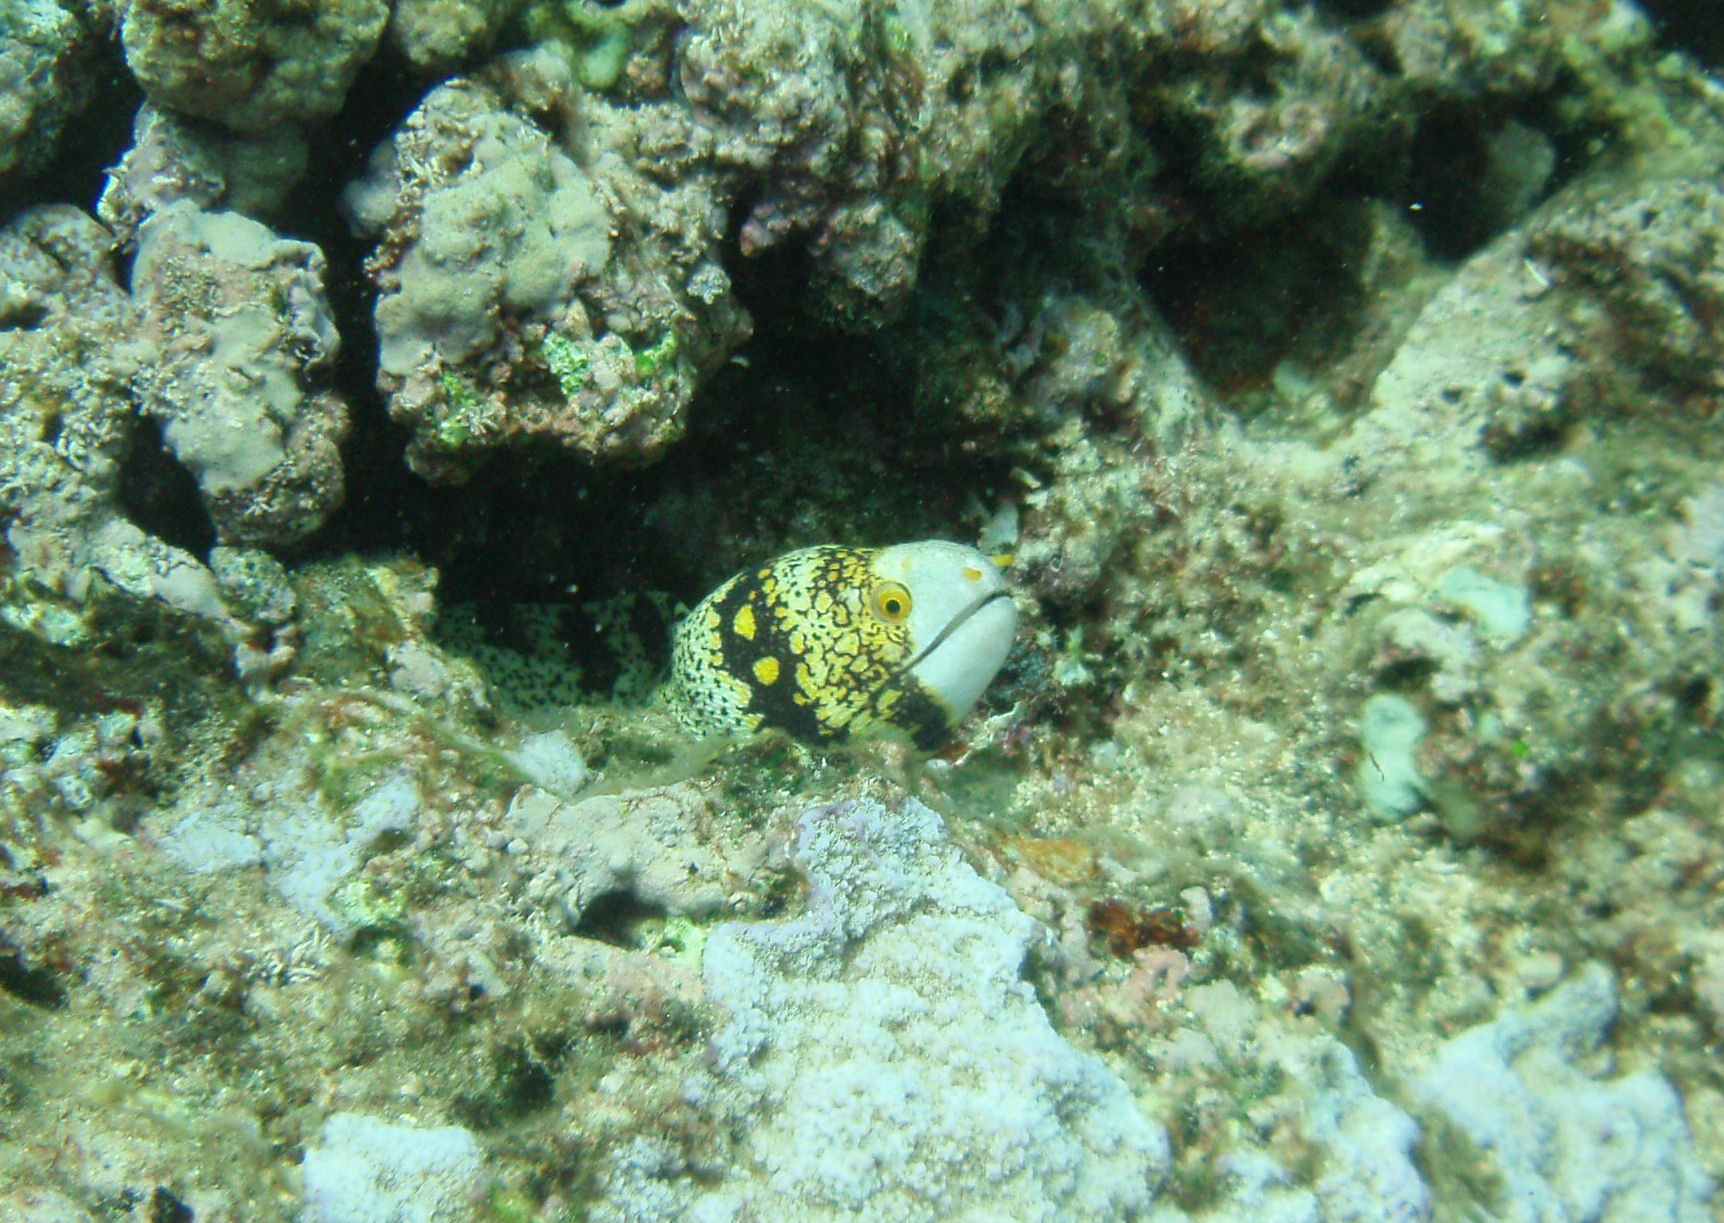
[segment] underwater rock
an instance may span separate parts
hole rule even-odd
[[[350,895],[339,890],[359,871],[383,835],[411,830],[422,806],[414,783],[404,771],[393,772],[341,804],[320,790],[313,769],[301,767],[262,775],[247,792],[230,785],[211,785],[194,790],[178,805],[178,821],[159,830],[157,840],[166,855],[192,873],[201,874],[257,866],[288,905],[344,937],[367,923],[369,897]]]
[[[950,317],[938,312],[893,344],[904,343],[918,401],[926,414],[966,433],[1027,435],[1037,438],[1035,462],[1050,478],[1032,482],[1022,495],[1024,529],[1013,549],[1013,584],[1031,596],[1025,605],[1071,608],[1118,590],[1117,575],[1146,538],[1146,525],[1157,513],[1147,461],[1153,455],[1177,456],[1213,426],[1218,406],[1214,393],[1197,377],[1172,330],[1141,295],[1114,288],[1083,292],[1049,269],[1015,282],[1030,309],[995,318],[970,308]]]
[[[1587,338],[1589,350],[1608,354],[1640,373],[1655,397],[1708,414],[1724,392],[1724,189],[1713,177],[1669,180],[1595,201],[1578,200],[1533,227],[1527,241],[1528,254],[1548,270],[1557,284],[1603,309],[1587,314],[1571,310],[1570,325]],[[1622,396],[1624,409],[1633,410],[1643,390],[1637,386]]]
[[[911,300],[938,199],[963,216],[969,232],[980,233],[1038,136],[1038,126],[1052,111],[1064,118],[1055,174],[1090,160],[1105,171],[1070,174],[1066,187],[1075,192],[1107,177],[1110,188],[1143,166],[1124,133],[1128,106],[1122,83],[1110,72],[1061,71],[1077,52],[1078,30],[1093,16],[1095,46],[1138,47],[1143,36],[1111,13],[1032,13],[1003,0],[911,7],[866,6],[854,16],[818,7],[716,0],[693,7],[677,67],[680,83],[700,125],[713,134],[715,159],[751,184],[738,242],[748,257],[794,241],[806,247],[813,261],[812,300],[844,327],[874,328],[898,316]]]
[[[722,908],[734,880],[748,877],[766,855],[760,838],[725,828],[698,787],[688,783],[649,790],[570,801],[533,786],[522,788],[510,802],[502,825],[538,856],[540,887],[558,902],[569,924],[577,926],[597,902],[624,899],[674,915],[707,916]]]
[[[447,71],[487,49],[524,0],[395,0],[384,37],[414,68],[426,74]]]
[[[1716,710],[1715,660],[1720,621],[1696,610],[1716,579],[1717,565],[1676,561],[1677,542],[1659,525],[1677,520],[1716,477],[1715,437],[1706,422],[1720,395],[1716,372],[1703,355],[1717,348],[1719,199],[1717,191],[1692,177],[1656,179],[1625,191],[1616,173],[1571,183],[1542,206],[1535,217],[1470,257],[1429,301],[1372,388],[1368,410],[1349,424],[1332,451],[1366,515],[1404,515],[1404,491],[1417,471],[1419,509],[1402,532],[1376,532],[1340,593],[1370,640],[1372,681],[1412,704],[1430,727],[1419,753],[1429,805],[1451,834],[1506,844],[1523,859],[1541,854],[1550,823],[1596,799],[1629,811],[1646,804]],[[1620,644],[1607,656],[1586,644],[1607,638]]]
[[[1294,1223],[1514,1216],[1490,1185],[1527,1186],[1553,1217],[1615,1212],[1684,1223],[1724,1166],[1720,818],[1719,192],[1704,156],[1652,182],[1628,153],[1661,112],[1674,159],[1685,108],[1718,110],[1717,87],[1661,47],[1632,5],[1438,0],[1195,0],[810,4],[697,0],[551,4],[587,41],[509,57],[432,90],[493,37],[508,0],[399,0],[390,63],[307,145],[304,50],[330,36],[329,108],[362,54],[323,23],[381,21],[382,5],[325,5],[303,25],[225,3],[119,2],[150,104],[101,207],[111,235],[71,208],[20,213],[0,236],[0,1106],[24,1142],[0,1143],[0,1214],[382,1219],[433,1200],[413,1161],[358,1153],[446,1143],[464,1192],[494,1171],[498,1217],[662,1219],[956,1217]],[[578,689],[538,736],[429,630],[437,563],[452,594],[511,596],[486,563],[518,509],[559,527],[510,535],[509,572],[542,575],[584,616],[815,538],[889,539],[995,522],[1030,629],[990,744],[919,779],[947,805],[970,870],[916,804],[825,809],[803,822],[807,898],[777,859],[788,816],[878,765],[774,744],[729,753],[699,781],[643,793],[625,787],[675,751],[669,718]],[[260,546],[302,545],[333,491],[332,333],[311,255],[230,215],[269,212],[307,154],[334,171],[416,104],[349,201],[371,235],[384,390],[421,474],[475,483],[458,506],[372,464],[376,505],[316,559],[273,560]],[[219,490],[234,454],[157,441],[158,422],[213,442],[223,415],[270,444],[258,397],[223,384],[226,324],[269,335],[239,363],[328,425],[327,444]],[[1439,1053],[1421,1131],[1396,1101],[1423,1053],[1594,955],[1623,972],[1620,1063],[1657,1072],[1586,1078],[1606,1057],[1591,983],[1552,1021],[1514,1011]],[[1086,887],[1190,919],[1191,937],[1107,962],[1085,936]],[[1361,811],[1359,714],[1376,708],[1424,726],[1387,821]],[[247,638],[253,677],[294,658],[291,684],[248,698],[217,651],[188,649],[162,602]],[[0,97],[0,127],[42,164],[51,74]],[[208,92],[182,102],[269,126],[233,141],[163,108],[199,88],[194,40],[209,34]],[[661,478],[614,471],[667,453],[707,388],[713,415]],[[266,270],[219,260],[206,226],[283,257]],[[298,190],[283,232],[326,234],[330,200]],[[1063,944],[1022,964],[1044,935],[976,872],[998,872]],[[140,227],[154,227],[130,299],[112,270]],[[750,330],[742,300],[770,314],[771,340],[721,375]],[[1232,383],[1204,345],[1229,340],[1261,360]],[[374,422],[356,453],[392,465],[399,435]],[[345,374],[368,380],[374,354],[352,334]],[[112,21],[110,0],[66,1],[79,20]],[[244,301],[179,302],[199,281]],[[582,646],[643,665],[604,631]],[[230,50],[267,48],[245,83]],[[1457,1149],[1475,1185],[1434,1171]],[[48,1157],[62,1201],[33,1187]]]
[[[189,201],[178,201],[143,222],[133,277],[144,348],[133,383],[144,413],[160,421],[166,446],[194,477],[221,543],[233,545],[282,545],[297,542],[319,527],[344,499],[344,482],[338,447],[349,427],[346,405],[328,386],[339,340],[323,289],[324,256],[315,245],[281,239],[260,223],[233,213],[201,212]]]
[[[1623,416],[1667,412],[1678,424],[1708,412],[1723,389],[1717,371],[1724,344],[1718,318],[1724,303],[1724,192],[1702,175],[1716,173],[1715,154],[1699,151],[1687,159],[1690,174],[1622,185],[1614,174],[1574,183],[1550,199],[1531,220],[1474,254],[1428,304],[1371,390],[1371,411],[1351,428],[1346,450],[1364,475],[1383,462],[1417,458],[1455,490],[1476,479],[1483,465],[1547,457],[1567,443],[1579,426]],[[1443,438],[1476,431],[1480,442],[1455,452]],[[1430,457],[1447,448],[1443,462]]]
[[[190,120],[145,103],[133,119],[133,143],[117,164],[109,168],[96,213],[123,246],[132,246],[141,221],[179,199],[207,211],[234,211],[256,219],[274,212],[305,170],[309,152],[305,137],[290,128],[237,137],[211,124]]]
[[[592,1217],[605,1223],[669,1217],[667,1207],[699,1218],[790,1217],[817,1223],[865,1217],[876,1223],[926,1223],[963,1216],[1110,1223],[1143,1213],[1168,1159],[1167,1141],[1105,1064],[1057,1036],[1021,972],[1024,958],[1042,931],[1001,889],[977,875],[946,840],[939,816],[912,798],[893,811],[871,799],[811,810],[800,819],[797,859],[814,886],[807,915],[778,924],[721,926],[707,941],[702,971],[710,998],[726,1015],[713,1041],[714,1081],[691,1086],[692,1097],[741,1136],[735,1158],[699,1181],[676,1179],[673,1162],[648,1144],[620,1151],[606,1174],[606,1196]]]
[[[1357,44],[1311,10],[1285,11],[1273,6],[1169,3],[1167,19],[1189,18],[1194,28],[1174,34],[1197,40],[1222,69],[1214,74],[1179,74],[1147,86],[1159,100],[1199,133],[1200,177],[1213,188],[1215,204],[1223,218],[1261,220],[1309,198],[1343,155],[1369,156],[1372,149],[1391,140],[1409,110],[1401,92]],[[1247,47],[1258,56],[1255,88],[1241,88]],[[1248,25],[1230,19],[1243,9],[1257,8]]]
[[[58,144],[63,127],[80,111],[91,88],[85,73],[91,37],[74,12],[52,0],[12,0],[0,17],[0,181],[13,176],[28,177],[41,171]]]
[[[281,125],[297,125],[326,119],[340,110],[350,84],[376,46],[388,15],[387,0],[325,0],[309,8],[258,6],[242,0],[185,3],[180,0],[124,0],[120,12],[120,36],[128,68],[153,104],[215,121],[237,132],[262,133]]]
[[[111,273],[111,237],[87,215],[66,205],[25,211],[0,232],[0,267],[6,296],[0,303],[0,355],[8,375],[0,385],[0,492],[9,543],[22,571],[50,589],[68,590],[75,596],[88,586],[93,537],[101,525],[117,517],[116,495],[120,464],[130,445],[130,405],[124,393],[135,366],[123,342],[131,326],[129,301]]]
[[[145,773],[150,752],[159,742],[162,730],[160,706],[148,708],[143,715],[118,709],[89,718],[59,717],[51,707],[40,705],[13,705],[0,699],[0,813],[18,820],[54,810],[80,817],[114,815],[123,802],[108,802],[116,794],[124,795],[130,781]]]
[[[1258,1083],[1278,1083],[1286,1089],[1249,1102],[1256,1133],[1217,1157],[1217,1202],[1188,1213],[1158,1204],[1151,1216],[1155,1223],[1246,1223],[1267,1219],[1290,1223],[1346,1223],[1367,1219],[1389,1223],[1423,1223],[1433,1217],[1432,1194],[1414,1161],[1422,1133],[1404,1109],[1373,1089],[1350,1050],[1332,1037],[1284,1032],[1261,1034],[1248,1054],[1244,1048],[1206,1049],[1212,1067],[1227,1065],[1242,1077],[1240,1090],[1250,1096]],[[1188,1039],[1183,1049],[1186,1058],[1205,1045]],[[1303,1167],[1295,1152],[1313,1157]],[[1171,1053],[1170,1065],[1185,1060]]]
[[[181,200],[150,220],[133,270],[139,294],[128,298],[113,278],[114,237],[78,210],[63,207],[28,210],[0,235],[0,272],[7,286],[0,354],[10,375],[0,387],[0,509],[13,559],[5,615],[58,646],[89,640],[92,596],[113,590],[193,615],[228,642],[240,674],[253,681],[280,668],[293,654],[279,592],[253,607],[269,628],[261,635],[236,612],[216,575],[189,550],[210,527],[189,488],[180,504],[170,478],[186,479],[139,425],[140,409],[163,422],[163,443],[195,475],[219,539],[236,544],[289,544],[318,527],[342,499],[343,479],[337,447],[346,430],[346,407],[326,388],[336,340],[321,287],[322,256],[313,245],[281,241],[262,225],[233,214],[208,214]]]
[[[286,568],[274,556],[260,549],[218,546],[211,549],[208,563],[235,613],[248,621],[276,629],[283,629],[290,625],[297,611],[297,600]]]
[[[796,240],[813,260],[812,296],[819,309],[844,326],[870,330],[898,317],[909,303],[937,215],[945,209],[964,219],[941,239],[958,246],[984,232],[1011,182],[1089,213],[1101,228],[1141,235],[1164,217],[1153,184],[1161,135],[1144,131],[1145,117],[1159,110],[1202,164],[1200,177],[1218,206],[1247,214],[1305,198],[1344,151],[1359,148],[1401,105],[1354,43],[1314,16],[1280,14],[1267,4],[1157,4],[1130,15],[1105,5],[1079,4],[1035,12],[1002,0],[910,7],[866,6],[856,17],[817,7],[714,1],[693,8],[677,71],[691,107],[716,136],[715,157],[756,183],[740,233],[741,251],[750,256]]]
[[[324,1123],[317,1146],[308,1146],[302,1166],[308,1223],[461,1223],[472,1218],[483,1189],[483,1166],[479,1147],[472,1134],[459,1126],[416,1127],[355,1113],[337,1113]]]
[[[413,430],[408,462],[429,478],[458,479],[489,450],[545,441],[592,460],[639,462],[651,459],[684,431],[686,409],[699,377],[727,358],[749,330],[716,255],[725,220],[697,163],[698,138],[684,115],[668,107],[615,108],[575,86],[566,61],[551,51],[503,57],[484,72],[439,86],[373,157],[369,176],[349,187],[345,200],[358,229],[380,239],[367,267],[378,287],[379,382],[395,419]],[[577,128],[604,153],[578,161],[574,155]],[[667,173],[683,181],[660,186]]]
[[[211,622],[237,642],[247,634],[225,606],[214,576],[193,555],[144,531],[127,517],[121,503],[122,465],[134,446],[134,411],[127,391],[138,370],[133,307],[111,274],[112,238],[100,225],[73,207],[51,206],[24,211],[0,235],[0,271],[6,294],[0,305],[0,362],[9,375],[0,382],[0,516],[13,557],[7,619],[61,645],[84,641],[88,631],[80,609],[99,582],[135,598],[153,599]]]
[[[1565,69],[1589,76],[1601,60],[1646,46],[1653,32],[1638,6],[1622,3],[1551,11],[1538,5],[1477,3],[1473,0],[1404,0],[1385,6],[1378,28],[1384,48],[1408,86],[1446,102],[1475,101],[1485,97],[1523,95],[1548,88]]]
[[[1460,1129],[1501,1177],[1495,1193],[1475,1206],[1503,1223],[1616,1218],[1656,1223],[1704,1223],[1713,1186],[1697,1160],[1680,1098],[1664,1075],[1646,1069],[1605,1079],[1580,1067],[1599,1057],[1617,1010],[1616,986],[1607,968],[1595,962],[1537,1003],[1508,1011],[1447,1041],[1412,1085],[1417,1097]]]

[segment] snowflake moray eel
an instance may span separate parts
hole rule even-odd
[[[944,746],[1004,662],[1012,646],[1018,616],[999,567],[977,549],[943,541],[919,541],[879,549],[823,545],[795,551],[733,576],[700,602],[675,630],[668,703],[678,718],[698,734],[748,734],[772,728],[814,745],[877,737],[900,738],[927,752]]]

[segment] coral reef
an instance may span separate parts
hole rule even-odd
[[[50,157],[66,124],[76,116],[90,93],[84,73],[90,54],[91,33],[72,10],[51,0],[13,0],[0,15],[0,180],[39,173]]]
[[[1704,412],[1720,388],[1719,363],[1724,351],[1718,313],[1724,302],[1724,254],[1717,245],[1724,232],[1724,194],[1711,179],[1675,179],[1636,186],[1633,190],[1577,200],[1532,228],[1526,249],[1557,285],[1569,339],[1578,348],[1611,357],[1627,372],[1641,376],[1627,385],[1614,385],[1602,368],[1591,375],[1583,388],[1592,396],[1633,411],[1641,400],[1654,399]]]
[[[331,1116],[322,1129],[319,1146],[308,1148],[303,1165],[309,1219],[317,1223],[373,1223],[395,1219],[426,1223],[458,1223],[469,1218],[481,1195],[482,1175],[478,1146],[469,1132],[457,1126],[423,1129],[391,1124],[372,1117],[344,1113]]]
[[[1595,479],[1620,480],[1638,451],[1665,482],[1664,502],[1673,517],[1706,485],[1709,448],[1698,433],[1691,341],[1678,352],[1640,343],[1632,363],[1618,356],[1635,323],[1606,321],[1662,309],[1665,333],[1680,324],[1656,285],[1675,275],[1707,277],[1715,224],[1680,180],[1651,188],[1650,199],[1669,198],[1691,256],[1666,255],[1653,235],[1620,250],[1620,273],[1601,296],[1602,276],[1572,272],[1581,251],[1555,235],[1607,232],[1600,220],[1637,207],[1585,183],[1552,199],[1537,219],[1478,253],[1429,304],[1372,391],[1372,405],[1341,442],[1350,476],[1364,484],[1390,488],[1414,465],[1448,480],[1452,518],[1423,527],[1411,523],[1381,560],[1355,569],[1345,594],[1377,608],[1372,670],[1422,702],[1433,733],[1420,749],[1430,803],[1458,836],[1488,832],[1524,843],[1523,834],[1581,787],[1607,786],[1623,806],[1644,800],[1650,778],[1687,750],[1700,710],[1682,711],[1683,699],[1710,702],[1710,685],[1690,689],[1694,677],[1707,674],[1715,625],[1703,626],[1680,608],[1716,571],[1709,559],[1676,566],[1669,541],[1635,521],[1632,511],[1593,516],[1564,494]],[[1634,624],[1623,657],[1604,663],[1584,649],[1603,621]],[[1631,758],[1598,753],[1591,745],[1626,726],[1642,741]],[[1689,294],[1691,331],[1709,316],[1701,295]],[[1482,828],[1486,810],[1508,823]]]
[[[519,0],[399,0],[391,6],[384,40],[420,72],[449,71],[472,58],[492,44],[503,26],[521,5]]]
[[[1724,99],[1701,6],[1465,0],[1194,0],[809,4],[723,0],[340,0],[307,6],[168,0],[0,1],[0,1219],[307,1220],[488,1217],[502,1220],[1080,1218],[1166,1223],[1630,1217],[1685,1223],[1717,1214],[1724,1167],[1723,677]],[[867,548],[957,539],[998,560],[1018,612],[1017,644],[941,752],[773,736],[697,742],[660,691],[683,611],[728,576],[823,540]]]
[[[1002,891],[961,862],[933,812],[910,798],[894,811],[874,799],[812,810],[801,818],[796,858],[814,887],[807,913],[793,921],[767,926],[721,925],[708,939],[702,963],[709,996],[726,1014],[713,1042],[718,1082],[697,1089],[709,1108],[746,1128],[726,1174],[710,1187],[689,1184],[675,1160],[636,1146],[613,1165],[597,1220],[661,1219],[667,1209],[710,1217],[788,1213],[807,1219],[929,1220],[980,1213],[1030,1219],[1114,1220],[1142,1214],[1166,1157],[1166,1140],[1101,1062],[1072,1048],[1055,1033],[1019,973],[1037,930]]]
[[[1614,1016],[1617,999],[1609,972],[1594,963],[1539,1002],[1446,1041],[1414,1088],[1422,1103],[1440,1110],[1492,1163],[1502,1179],[1488,1207],[1493,1217],[1514,1221],[1548,1218],[1628,1217],[1701,1223],[1714,1186],[1695,1160],[1680,1101],[1662,1075],[1642,1071],[1601,1082],[1573,1065],[1598,1049]]]
[[[1197,229],[1269,218],[1309,202],[1338,163],[1408,141],[1418,105],[1429,103],[1428,60],[1502,44],[1489,66],[1443,73],[1453,104],[1479,107],[1554,89],[1563,72],[1597,79],[1609,57],[1635,50],[1645,30],[1631,21],[1607,37],[1578,22],[1564,39],[1530,23],[1493,34],[1456,19],[1381,25],[1395,55],[1407,41],[1405,71],[1391,77],[1375,66],[1381,56],[1308,15],[1282,20],[1265,5],[1169,7],[1144,24],[1109,9],[1058,11],[1040,31],[1023,11],[989,3],[906,13],[869,9],[850,22],[827,10],[716,4],[693,7],[668,71],[659,71],[661,12],[633,4],[602,32],[528,20],[548,41],[535,55],[512,54],[434,91],[348,196],[359,226],[380,240],[371,267],[378,284],[383,385],[397,417],[415,429],[414,463],[433,476],[469,473],[473,454],[541,436],[595,458],[651,458],[684,430],[687,400],[748,334],[718,254],[726,213],[741,210],[736,245],[746,259],[795,245],[810,259],[809,300],[847,327],[873,329],[907,314],[930,236],[946,213],[968,218],[941,230],[944,261],[974,249],[1014,180],[1087,217],[1076,267],[1140,259],[1142,250],[1202,210],[1156,183],[1160,143],[1199,163],[1191,184],[1210,210]],[[560,268],[532,254],[534,243],[585,224],[571,210],[604,213],[603,234],[568,235]],[[1062,285],[1068,303],[1032,325],[1066,332],[1099,303]],[[1127,333],[1143,333],[1141,301],[1099,302]],[[628,68],[594,74],[583,58],[614,41]],[[1537,196],[1545,178],[1501,188],[1512,201]],[[1157,75],[1156,65],[1193,58],[1206,68]],[[515,171],[539,182],[514,181],[495,164],[507,148]],[[1544,141],[1535,130],[1515,128],[1502,140]],[[1010,334],[983,347],[1023,349]],[[620,108],[598,90],[631,95]]]
[[[557,898],[570,926],[576,926],[599,906],[626,902],[680,916],[708,917],[723,910],[730,894],[730,881],[758,873],[770,854],[760,838],[729,828],[700,790],[684,783],[644,795],[597,796],[570,803],[534,788],[521,791],[509,805],[504,825],[534,851],[533,873],[547,899]]]
[[[715,255],[723,219],[695,169],[699,142],[686,117],[662,106],[621,109],[577,92],[565,59],[543,52],[504,58],[483,74],[440,85],[375,157],[369,177],[350,188],[346,200],[359,226],[381,237],[369,266],[378,284],[379,381],[395,418],[415,430],[408,458],[423,475],[453,479],[489,450],[541,441],[595,460],[639,462],[655,457],[681,434],[695,383],[746,339],[749,327]],[[602,135],[607,155],[582,165],[572,154],[576,125]],[[695,171],[683,182],[663,187],[666,156]]]
[[[129,71],[154,105],[221,123],[235,132],[262,133],[283,125],[306,124],[326,119],[338,112],[355,75],[377,45],[389,13],[386,0],[335,0],[306,9],[264,9],[236,0],[189,4],[163,0],[126,0],[118,6],[119,34]]]
[[[125,342],[133,326],[131,301],[111,276],[111,237],[77,209],[62,206],[35,209],[15,218],[0,237],[7,292],[0,350],[8,375],[0,387],[0,426],[6,431],[0,451],[0,509],[12,558],[9,579],[13,625],[28,623],[45,639],[65,646],[90,639],[77,610],[98,583],[233,627],[214,577],[194,556],[147,533],[127,517],[120,504],[121,465],[134,443],[134,414],[127,390],[138,369],[139,353]]]
[[[133,125],[133,143],[109,173],[95,214],[124,245],[132,245],[142,220],[177,200],[185,200],[206,211],[231,211],[255,218],[276,212],[305,169],[309,151],[304,136],[290,129],[237,137],[146,104],[138,109]]]
[[[111,276],[113,238],[100,226],[72,208],[44,208],[21,215],[5,232],[11,325],[0,336],[10,377],[4,385],[5,456],[0,461],[0,504],[12,557],[6,597],[10,622],[58,645],[93,642],[99,601],[111,590],[198,617],[230,644],[240,673],[255,678],[280,667],[288,656],[271,637],[290,615],[261,606],[262,630],[234,612],[218,576],[192,552],[162,536],[196,537],[164,505],[159,472],[140,465],[151,457],[141,416],[159,419],[166,447],[195,471],[220,540],[231,545],[294,542],[319,526],[342,498],[343,478],[337,446],[346,429],[346,409],[323,380],[337,340],[322,300],[319,255],[313,246],[281,242],[261,225],[232,214],[205,214],[183,201],[151,220],[134,270],[141,293],[128,297]]]
[[[338,447],[347,430],[347,408],[329,388],[328,375],[339,341],[323,292],[323,258],[316,246],[279,239],[261,224],[233,213],[200,212],[190,201],[176,201],[140,226],[133,272],[141,342],[154,357],[141,361],[133,384],[142,412],[160,423],[165,444],[196,481],[219,540],[226,545],[293,544],[316,529],[343,500],[344,484]]]

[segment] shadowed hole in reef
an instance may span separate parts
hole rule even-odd
[[[34,1006],[49,1008],[62,1008],[67,1002],[66,991],[54,974],[45,969],[27,967],[20,955],[13,953],[0,953],[0,988],[21,1001]]]
[[[88,102],[68,121],[50,158],[44,163],[26,163],[0,184],[0,215],[9,216],[25,205],[49,201],[95,201],[103,190],[106,170],[117,162],[132,142],[132,119],[144,99],[142,91],[122,61],[117,38],[104,44],[92,62],[79,64],[77,82],[90,90]],[[12,8],[6,8],[8,42],[16,38]]]
[[[456,1095],[453,1105],[458,1121],[480,1131],[498,1128],[549,1106],[555,1098],[555,1079],[550,1069],[527,1049],[519,1046],[494,1051],[489,1069],[490,1077],[485,1090]]]
[[[1596,119],[1578,118],[1571,101],[1560,89],[1519,102],[1511,107],[1469,104],[1441,104],[1421,114],[1409,153],[1409,169],[1402,197],[1408,216],[1436,258],[1461,260],[1528,218],[1535,208],[1588,165],[1601,142],[1613,142],[1611,131]]]
[[[1343,21],[1363,21],[1377,16],[1390,6],[1392,0],[1320,0],[1318,8]]]
[[[803,260],[772,252],[734,268],[737,292],[755,318],[755,338],[737,358],[711,373],[688,410],[686,435],[643,466],[595,465],[547,447],[499,452],[459,485],[430,486],[407,470],[400,454],[405,437],[365,386],[370,369],[345,370],[356,426],[345,448],[350,502],[314,543],[319,553],[410,551],[439,571],[439,638],[476,659],[489,678],[498,664],[527,704],[570,704],[575,694],[635,703],[666,668],[670,622],[729,575],[791,548],[826,542],[878,545],[933,536],[961,539],[977,526],[977,505],[991,505],[1013,490],[1007,464],[967,448],[957,423],[919,413],[875,339],[827,329],[800,307]]]
[[[194,1211],[164,1187],[158,1186],[151,1198],[147,1223],[194,1223],[195,1219]]]
[[[119,492],[122,509],[133,524],[168,543],[206,559],[216,540],[215,528],[199,496],[195,479],[165,446],[160,425],[148,417],[139,423],[132,448],[120,470]]]
[[[577,935],[627,949],[640,949],[644,947],[648,934],[648,928],[660,926],[667,915],[665,907],[644,903],[627,891],[615,891],[599,896],[586,906],[574,931]]]
[[[1422,689],[1438,669],[1437,664],[1428,658],[1397,659],[1378,668],[1374,676],[1377,686],[1385,692],[1404,693],[1413,693]]]
[[[1654,22],[1660,46],[1685,51],[1712,68],[1724,64],[1724,13],[1717,0],[1645,0],[1641,7]]]
[[[1181,337],[1187,353],[1205,379],[1243,408],[1268,394],[1277,365],[1289,357],[1316,368],[1346,343],[1362,299],[1355,253],[1368,239],[1369,216],[1363,201],[1325,198],[1310,210],[1258,230],[1233,232],[1213,239],[1171,243],[1153,253],[1140,275],[1142,285]]]

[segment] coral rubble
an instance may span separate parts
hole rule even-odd
[[[1032,1219],[1112,1220],[1142,1214],[1166,1158],[1166,1139],[1101,1062],[1062,1041],[1019,973],[1038,930],[1000,888],[977,875],[942,838],[939,817],[911,798],[895,811],[870,800],[811,810],[799,820],[798,863],[810,876],[814,894],[803,917],[769,926],[724,925],[711,934],[701,963],[709,997],[726,1015],[713,1040],[717,1081],[694,1089],[745,1134],[727,1172],[710,1189],[678,1178],[675,1163],[652,1166],[646,1152],[632,1149],[614,1168],[597,1219],[644,1220],[687,1211],[706,1218],[788,1213],[807,1219],[931,1220],[977,1214]]]

